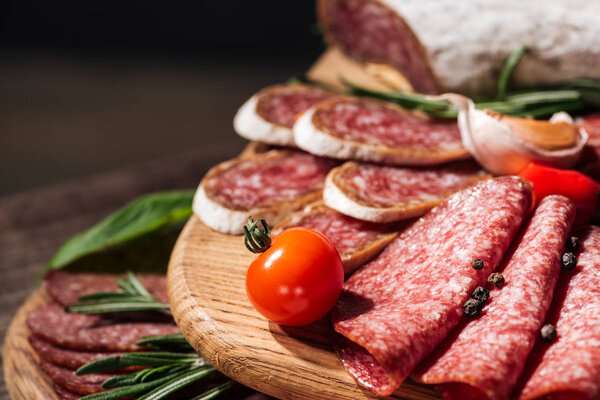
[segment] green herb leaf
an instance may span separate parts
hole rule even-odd
[[[155,367],[176,364],[174,363],[183,364],[205,365],[207,364],[197,353],[156,352],[136,352],[134,353],[127,353],[120,355],[112,356],[97,360],[84,365],[75,371],[77,375],[84,375],[122,369],[128,367],[135,366],[144,367]]]
[[[156,336],[146,336],[141,339],[137,344],[141,346],[147,346],[154,349],[158,350],[173,351],[194,351],[193,347],[189,344],[181,333],[177,333],[175,334],[164,335]]]
[[[213,367],[201,367],[190,371],[181,373],[179,376],[172,378],[167,382],[149,392],[144,395],[138,397],[139,400],[160,400],[165,398],[171,394],[215,372],[217,370]]]
[[[193,398],[190,400],[211,400],[215,398],[226,391],[234,385],[234,381],[230,381],[225,383],[211,389],[205,392],[200,395]]]
[[[512,73],[522,57],[528,49],[523,45],[515,51],[510,55],[505,63],[498,80],[497,87],[497,97],[500,99],[504,99],[509,80]]]
[[[180,191],[160,192],[141,197],[130,203],[120,210],[106,218],[90,229],[74,236],[65,243],[45,266],[45,271],[61,268],[86,255],[97,252],[112,246],[123,244],[166,227],[175,225],[189,218],[192,214],[192,203],[194,191]]]
[[[180,376],[180,373],[175,373],[154,381],[126,386],[121,387],[107,391],[88,395],[80,398],[80,400],[117,400],[126,397],[150,391],[157,387],[166,383]]]

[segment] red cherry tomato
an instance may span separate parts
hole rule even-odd
[[[534,163],[530,163],[526,168],[521,171],[518,175],[528,180],[533,183],[536,204],[545,196],[556,194],[565,196],[572,200],[576,207],[576,219],[574,223],[574,227],[583,227],[588,225],[590,220],[594,216],[598,203],[598,193],[600,186],[597,182],[577,171],[550,167]]]
[[[270,247],[250,264],[246,277],[246,289],[249,300],[258,312],[270,320],[285,325],[297,326],[311,323],[322,317],[334,306],[341,292],[344,276],[342,262],[339,254],[329,239],[317,231],[301,227],[293,227],[285,230],[275,237]]]

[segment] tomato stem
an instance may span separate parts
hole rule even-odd
[[[247,225],[243,226],[244,236],[245,236],[244,243],[247,249],[253,253],[261,253],[267,250],[271,246],[270,228],[266,221],[263,218],[253,221],[251,216],[249,216]],[[262,226],[262,230],[259,224],[259,222]]]

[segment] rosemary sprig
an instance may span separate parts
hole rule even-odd
[[[510,55],[504,65],[499,77],[497,85],[497,98],[504,99],[506,95],[506,90],[512,73],[522,57],[525,53],[527,51],[526,47],[523,45],[520,47]]]
[[[80,302],[70,306],[67,310],[74,313],[93,314],[124,312],[149,311],[156,311],[169,314],[170,310],[169,306],[155,299],[145,288],[133,273],[127,272],[127,280],[118,278],[117,283],[123,291],[119,292],[103,292],[82,296],[79,300]]]
[[[559,111],[572,111],[579,112],[600,110],[600,82],[588,79],[578,79],[559,85],[508,91],[508,87],[511,75],[526,51],[525,47],[521,46],[507,58],[499,77],[497,84],[497,94],[495,98],[483,98],[475,99],[475,106],[479,109],[487,109],[509,115],[538,118],[547,117]],[[340,76],[339,81],[347,88],[345,94],[379,99],[397,104],[407,109],[419,110],[435,118],[450,119],[457,118],[458,110],[447,101],[434,98],[423,94],[398,91],[378,91],[359,86]],[[307,78],[296,77],[294,80],[323,87],[323,84]]]
[[[156,351],[142,351],[112,356],[91,362],[81,367],[76,372],[77,376],[125,369],[129,367],[143,367],[144,369],[129,374],[115,376],[103,382],[102,387],[110,390],[81,397],[85,400],[115,400],[133,396],[137,399],[150,400],[161,400],[182,389],[216,372],[216,369],[206,362],[201,356],[194,352],[181,333],[175,334],[144,337],[136,344],[147,347]],[[144,305],[139,309],[157,311],[168,311],[168,306],[156,300],[132,273],[128,273],[126,280],[119,278],[117,282],[122,291],[91,294],[80,298],[80,303],[70,307],[69,311],[88,313],[131,311],[138,310],[137,305]],[[210,400],[225,392],[235,383],[228,379],[225,383],[209,389],[193,399],[199,400]]]

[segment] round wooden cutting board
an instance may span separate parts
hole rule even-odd
[[[358,386],[341,365],[331,345],[333,331],[327,318],[305,327],[284,327],[268,321],[255,311],[247,299],[245,291],[245,275],[247,267],[255,256],[244,248],[242,237],[222,234],[211,230],[195,216],[190,219],[179,238],[171,257],[168,273],[168,285],[170,301],[175,320],[186,338],[198,352],[223,373],[245,385],[280,399],[289,400],[304,399],[308,400],[325,399],[373,399],[377,397]],[[440,399],[431,387],[408,381],[390,398],[401,399],[426,400]]]
[[[6,335],[3,352],[3,361],[4,377],[8,392],[12,400],[31,400],[35,399],[54,400],[59,400],[50,382],[39,366],[39,358],[29,344],[27,339],[30,333],[26,325],[26,318],[29,313],[47,303],[49,299],[43,288],[37,288],[15,314]]]

